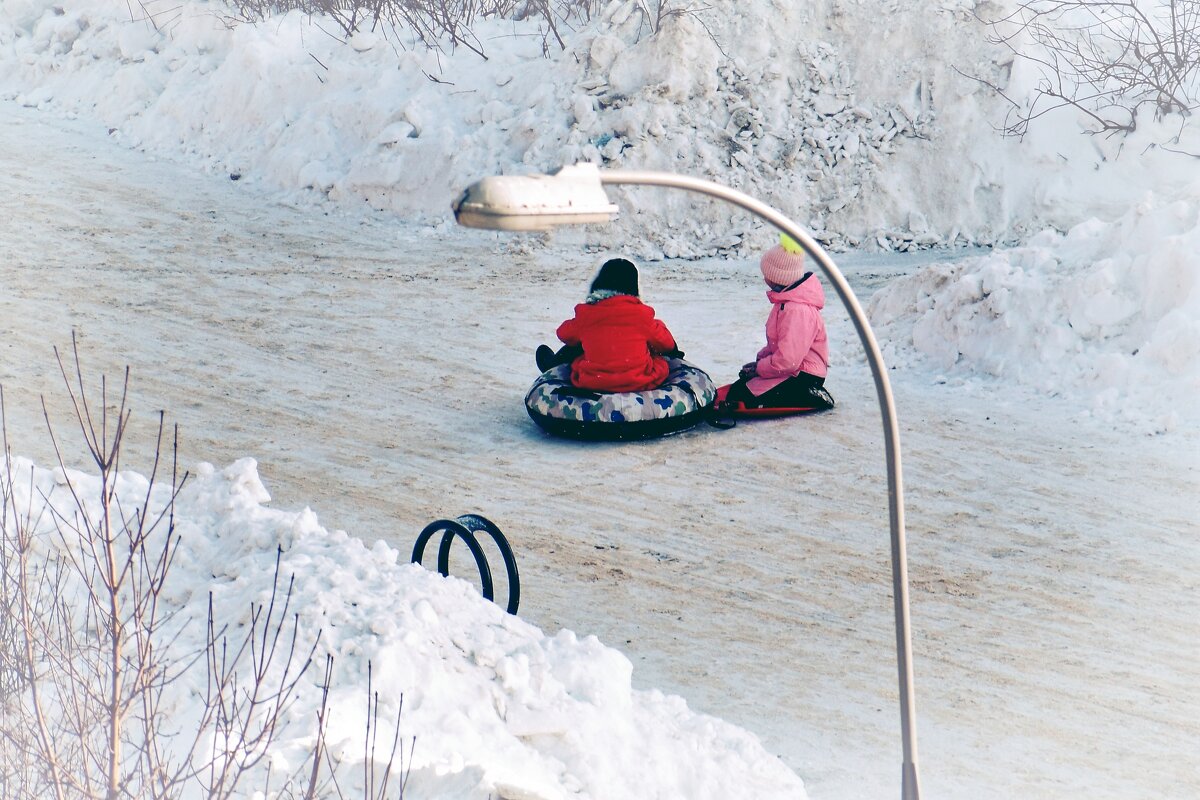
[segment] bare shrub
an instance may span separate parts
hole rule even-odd
[[[604,10],[609,4],[600,0],[526,0],[521,16],[542,18],[547,26],[547,35],[552,36],[563,51],[566,47],[561,31],[574,29],[605,18]],[[676,0],[637,0],[636,8],[638,29],[633,38],[639,40],[644,36],[657,34],[669,20],[686,16],[700,20],[700,13],[709,10],[710,6],[691,3],[681,3]]]
[[[392,727],[391,742],[385,753],[379,749],[380,722],[379,718],[380,704],[378,693],[372,690],[372,665],[368,661],[368,679],[366,689],[367,711],[364,741],[364,756],[361,779],[362,783],[361,794],[362,800],[386,800],[392,796],[389,791],[394,777],[396,784],[396,800],[403,800],[411,769],[412,755],[415,745],[415,738],[410,741],[407,761],[400,746],[400,720],[403,709],[403,696],[398,704],[395,721]],[[330,781],[338,800],[349,800],[336,778],[339,765],[326,751],[325,755],[329,767]],[[328,715],[324,696],[319,717],[323,723]],[[324,728],[318,739],[318,750],[322,749]],[[327,685],[330,666],[327,669]]]
[[[51,503],[48,490],[37,487],[32,475],[25,496],[20,498],[4,427],[5,474],[0,482],[0,549],[3,553],[5,604],[15,612],[2,643],[7,672],[2,739],[7,753],[4,762],[6,796],[43,797],[156,797],[181,774],[144,743],[156,740],[157,710],[171,675],[159,651],[170,617],[158,603],[179,540],[173,521],[174,502],[186,476],[177,474],[174,438],[168,452],[163,449],[164,424],[160,414],[155,460],[141,502],[130,508],[117,489],[121,444],[129,417],[126,405],[128,370],[116,404],[111,406],[107,383],[102,379],[96,408],[85,391],[76,353],[75,384],[69,378],[60,355],[59,364],[90,459],[100,474],[98,496],[83,497],[71,481],[56,434],[50,429],[66,497]],[[164,493],[159,487],[162,455],[171,455]]]
[[[517,0],[232,0],[234,15],[228,22],[260,22],[276,14],[297,10],[308,16],[324,15],[334,22],[346,37],[362,29],[389,33],[398,28],[408,29],[426,47],[440,50],[443,41],[448,39],[452,46],[463,46],[486,59],[482,44],[470,28],[477,19],[487,16],[509,18],[514,12]]]
[[[174,505],[187,477],[177,467],[178,431],[166,442],[164,416],[160,413],[152,466],[142,487],[120,474],[122,446],[128,426],[128,368],[116,398],[103,377],[95,394],[86,387],[76,348],[72,375],[59,355],[59,365],[96,478],[94,494],[82,491],[90,482],[73,478],[43,402],[43,411],[59,466],[55,486],[15,471],[0,389],[0,431],[3,447],[0,475],[0,715],[0,795],[7,800],[42,798],[174,798],[193,786],[211,798],[233,797],[240,782],[263,760],[309,665],[317,643],[299,650],[299,615],[289,613],[294,582],[279,596],[280,552],[268,602],[252,605],[245,635],[231,643],[209,607],[206,644],[202,654],[173,652],[171,647],[185,623],[162,599],[179,544]],[[207,690],[195,729],[189,732],[172,723],[164,703],[169,690],[199,659],[207,666]]]
[[[639,0],[639,5],[652,34],[658,33],[666,22],[671,19],[686,16],[696,16],[699,11],[706,10],[708,6],[702,6],[691,4],[681,4],[672,0]]]
[[[296,658],[300,616],[288,613],[293,596],[294,576],[290,578],[278,612],[281,549],[277,549],[275,569],[269,601],[265,604],[251,604],[249,625],[242,640],[231,648],[228,637],[217,628],[210,595],[205,656],[207,688],[199,731],[212,733],[212,752],[200,760],[200,768],[194,772],[208,797],[233,797],[239,784],[266,756],[280,721],[296,696],[299,682],[311,664],[319,639],[319,634],[301,659]],[[249,654],[248,676],[242,672]],[[329,672],[323,692],[327,694]]]
[[[334,657],[326,654],[312,756],[273,790],[268,757],[286,713],[300,695],[321,634],[303,646],[299,614],[292,610],[296,580],[281,583],[282,550],[277,547],[273,581],[264,603],[251,603],[243,632],[231,638],[209,597],[204,644],[199,652],[178,652],[177,639],[188,620],[179,619],[163,594],[180,542],[174,506],[187,477],[177,469],[178,430],[168,433],[160,412],[152,466],[143,486],[120,474],[122,449],[130,417],[128,406],[129,369],[114,398],[104,377],[96,391],[86,385],[73,338],[73,370],[57,358],[94,476],[83,481],[70,472],[44,403],[42,408],[59,467],[52,486],[32,468],[19,475],[10,450],[3,390],[0,386],[0,725],[0,796],[6,800],[106,800],[203,796],[212,800],[250,795],[249,782],[265,795],[283,798],[347,797],[336,781],[341,764],[327,752],[326,737]],[[402,799],[409,774],[400,744],[399,708],[392,731],[380,739],[379,696],[372,692],[369,664],[361,796],[366,800]],[[184,677],[203,660],[206,677],[193,724],[175,720]]]
[[[603,17],[606,0],[232,0],[233,16],[227,22],[260,22],[275,14],[296,10],[310,16],[323,15],[334,21],[344,35],[349,36],[359,30],[381,31],[389,35],[400,29],[409,31],[425,48],[441,50],[445,41],[453,47],[465,47],[486,60],[484,45],[472,28],[479,20],[487,18],[519,20],[536,19],[545,24],[543,52],[548,55],[551,38],[561,51],[566,49],[565,32]],[[686,15],[694,16],[709,7],[680,3],[676,0],[638,0],[638,13],[649,34],[657,33],[669,19]]]
[[[471,29],[477,19],[486,14],[493,14],[504,17],[511,13],[509,5],[503,0],[498,5],[492,0],[403,0],[403,2],[381,2],[374,18],[376,22],[381,20],[393,26],[405,26],[412,30],[426,47],[437,49],[445,36],[456,46],[464,46],[483,58],[487,58],[482,44]]]
[[[181,4],[173,0],[126,0],[127,9],[129,13],[131,22],[144,22],[160,33],[168,33],[178,26],[183,17]]]
[[[1023,136],[1034,121],[1057,108],[1074,107],[1091,121],[1089,133],[1111,135],[1135,131],[1140,111],[1150,108],[1156,120],[1178,114],[1181,128],[1200,105],[1200,0],[1027,0],[1005,17],[981,20],[991,28],[990,41],[1008,48],[1016,58],[1033,63],[1040,74],[1033,102],[1026,106],[1015,102],[994,84],[988,83],[1013,104],[1002,129],[1006,135]]]

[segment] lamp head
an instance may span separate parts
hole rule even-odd
[[[466,227],[513,231],[539,231],[566,224],[607,223],[618,213],[618,208],[609,202],[601,183],[597,165],[584,163],[563,167],[549,175],[508,175],[486,177],[469,186],[452,206],[457,223]]]

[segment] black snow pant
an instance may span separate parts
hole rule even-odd
[[[824,388],[824,378],[801,372],[795,376],[784,381],[761,395],[755,396],[747,387],[748,378],[741,378],[732,384],[726,398],[726,402],[731,403],[743,402],[747,409],[770,408],[830,408],[834,405],[832,398]]]

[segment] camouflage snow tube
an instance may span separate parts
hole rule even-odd
[[[669,358],[670,372],[665,383],[657,389],[638,392],[606,393],[576,388],[570,384],[570,365],[554,367],[538,377],[525,398],[525,405],[530,416],[541,428],[554,435],[583,440],[626,440],[650,438],[678,432],[694,426],[704,419],[715,399],[716,387],[709,374],[681,359]]]

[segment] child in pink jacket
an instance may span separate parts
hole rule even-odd
[[[759,351],[756,360],[743,365],[738,382],[733,383],[724,399],[725,404],[746,410],[812,410],[832,408],[833,400],[823,387],[828,368],[828,342],[821,312],[824,305],[824,295],[820,280],[805,268],[803,249],[789,237],[783,236],[780,244],[767,251],[761,258],[760,269],[768,286],[767,297],[773,304],[766,323],[766,346]]]

